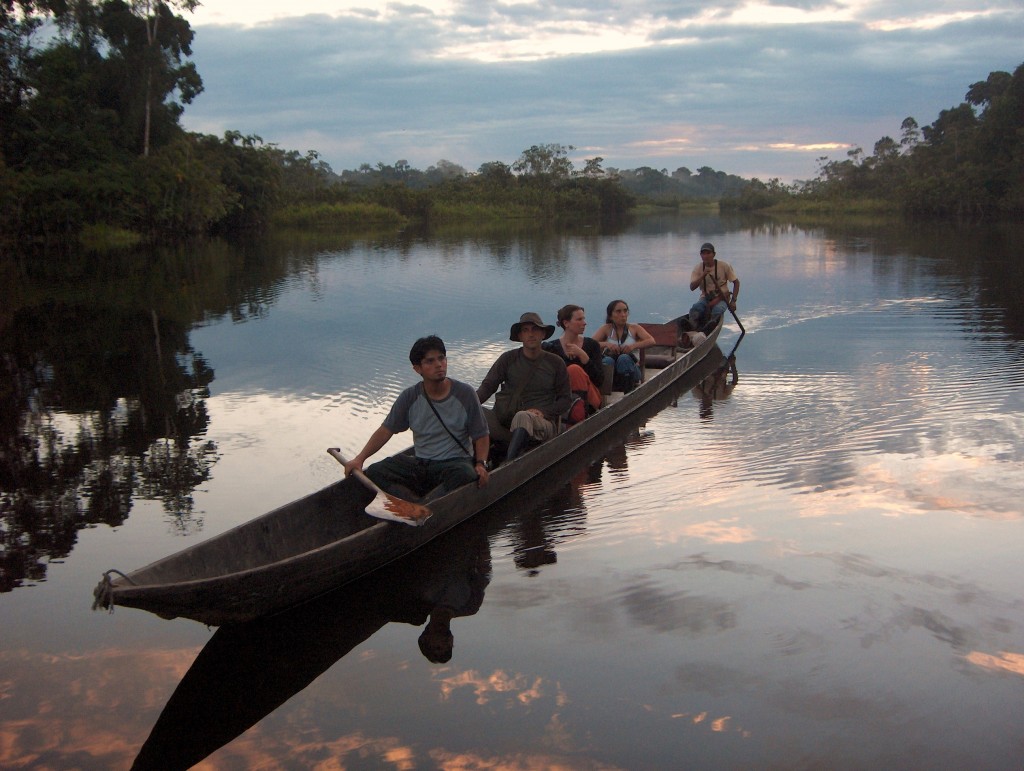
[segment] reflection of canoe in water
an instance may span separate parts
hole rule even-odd
[[[413,555],[367,578],[273,616],[221,627],[201,651],[170,698],[137,757],[133,769],[187,769],[236,738],[309,685],[327,669],[391,621],[421,626],[439,605],[452,606],[456,616],[472,615],[479,609],[490,574],[490,553],[487,528],[495,520],[480,516],[427,545]]]
[[[134,769],[183,769],[193,766],[245,732],[315,681],[319,676],[390,622],[422,626],[437,606],[461,597],[462,605],[455,616],[472,616],[483,602],[490,577],[490,542],[500,532],[530,530],[523,553],[534,557],[538,542],[554,557],[554,544],[581,529],[581,521],[564,519],[569,479],[623,454],[636,440],[637,428],[719,365],[723,356],[716,347],[686,377],[577,452],[536,477],[537,484],[549,497],[539,496],[524,486],[488,511],[463,523],[399,561],[369,576],[277,614],[218,629],[202,650],[170,698],[139,753]],[[535,521],[532,509],[549,507],[545,521]],[[535,566],[521,564],[513,549],[513,559],[522,569]]]
[[[465,486],[430,502],[432,517],[420,528],[369,518],[363,508],[366,498],[359,484],[349,477],[212,538],[111,581],[108,574],[95,590],[96,607],[128,606],[144,609],[168,618],[187,617],[212,625],[253,619],[314,597],[370,572],[414,550],[502,498],[597,437],[663,393],[716,348],[721,322],[698,346],[682,352],[670,344],[675,338],[675,323],[648,326],[663,345],[649,350],[648,363],[643,384],[582,422],[492,472],[487,487]]]

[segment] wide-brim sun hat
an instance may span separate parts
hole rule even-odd
[[[510,329],[510,340],[519,342],[519,335],[521,330],[521,326],[525,323],[530,323],[544,330],[544,339],[550,338],[555,330],[555,325],[545,325],[538,314],[533,312],[526,312],[521,315],[520,320],[512,325]]]

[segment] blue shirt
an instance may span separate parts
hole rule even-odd
[[[450,379],[451,389],[447,397],[432,403],[438,414],[434,414],[421,382],[406,389],[399,395],[383,423],[384,427],[393,433],[400,433],[411,428],[413,433],[414,451],[417,458],[427,460],[443,460],[462,457],[472,458],[472,441],[489,434],[483,411],[474,389],[461,381]],[[444,422],[444,426],[439,422],[438,415]],[[448,431],[459,441],[458,445]]]

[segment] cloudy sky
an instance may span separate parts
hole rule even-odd
[[[940,110],[960,104],[969,85],[996,70],[1011,71],[1024,61],[1024,0],[726,0],[714,6],[687,0],[423,0],[414,4],[365,0],[208,0],[188,18],[196,33],[192,55],[206,88],[183,115],[187,129],[219,135],[229,129],[257,135],[288,150],[316,150],[336,170],[403,160],[422,170],[445,158],[472,171],[488,160],[512,163],[531,144],[556,143],[577,147],[570,155],[580,169],[585,158],[603,157],[605,168],[713,168],[746,177],[804,179],[816,176],[818,157],[843,158],[852,146],[870,149],[884,134],[899,138],[901,120],[910,115],[922,125],[933,123]]]

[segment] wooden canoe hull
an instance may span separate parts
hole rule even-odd
[[[144,609],[165,618],[186,617],[211,625],[245,621],[285,609],[358,578],[413,551],[502,498],[586,444],[663,393],[714,349],[722,326],[721,322],[700,345],[680,355],[671,365],[656,371],[635,390],[550,440],[496,469],[483,489],[469,484],[429,503],[433,515],[423,526],[415,527],[374,519],[365,514],[361,503],[365,497],[356,481],[346,478],[198,544],[113,580],[107,575],[94,592],[97,607],[123,606]]]

